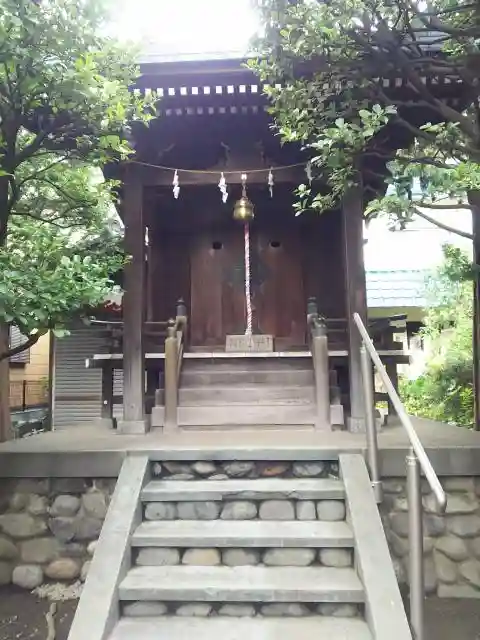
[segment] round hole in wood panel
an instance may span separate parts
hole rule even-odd
[[[223,247],[223,243],[219,241],[214,241],[212,244],[212,249],[216,251],[218,251],[222,249]]]
[[[276,249],[280,248],[281,246],[281,242],[277,240],[272,240],[270,243],[270,247]]]

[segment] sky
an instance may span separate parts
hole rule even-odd
[[[134,40],[145,45],[150,49],[157,44],[160,51],[190,53],[225,51],[246,51],[248,43],[256,28],[256,16],[251,7],[251,0],[117,0],[115,7],[116,17],[114,31],[121,38]]]

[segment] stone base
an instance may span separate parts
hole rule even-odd
[[[349,432],[356,433],[366,433],[366,423],[364,418],[354,418],[350,416],[347,419],[347,428]],[[384,420],[382,416],[376,413],[375,420],[377,433],[379,433],[384,425]]]
[[[273,352],[273,335],[228,335],[226,338],[226,352]]]
[[[365,433],[366,429],[365,418],[356,418],[348,415],[347,420],[347,428],[349,432],[356,433]]]
[[[150,423],[149,419],[145,418],[146,419],[135,421],[131,420],[119,420],[117,426],[117,432],[122,435],[142,435],[147,433],[150,429]]]
[[[116,424],[116,420],[112,418],[96,418],[96,419],[92,421],[92,426],[99,429],[106,430],[111,430],[115,429]]]

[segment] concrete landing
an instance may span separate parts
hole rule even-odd
[[[366,452],[366,441],[364,434],[341,431],[327,432],[285,428],[281,430],[237,430],[232,428],[227,431],[189,432],[166,434],[157,431],[141,436],[120,435],[115,431],[85,423],[66,429],[37,435],[0,444],[0,477],[117,477],[122,463],[127,453],[146,453],[157,460],[209,460],[312,460],[337,458],[338,453]],[[413,424],[438,474],[442,476],[455,475],[477,475],[480,467],[480,433],[423,419],[413,418]],[[408,450],[408,442],[405,430],[397,423],[393,422],[379,433],[382,470],[384,476],[405,476],[405,456]]]

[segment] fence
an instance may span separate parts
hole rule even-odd
[[[39,407],[47,404],[48,398],[47,386],[44,381],[24,381],[10,381],[10,387],[9,398],[11,410],[24,411],[29,408]]]

